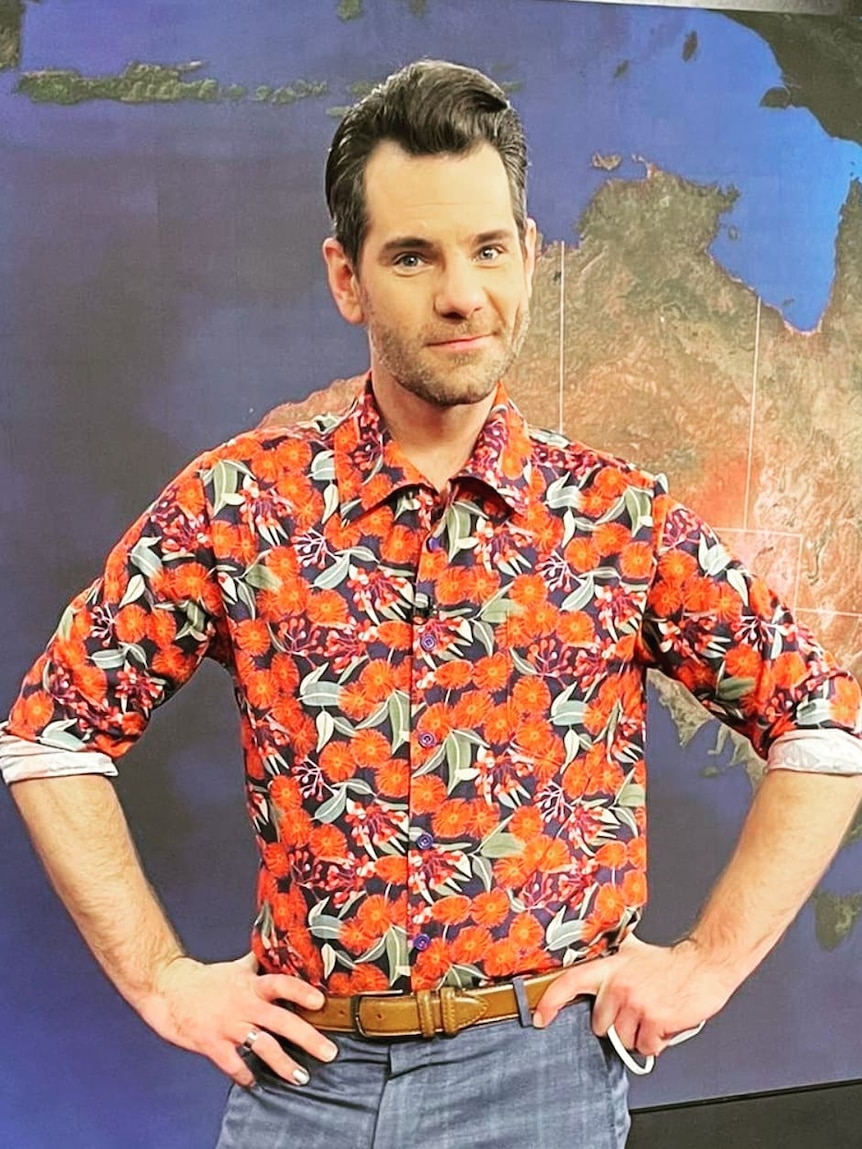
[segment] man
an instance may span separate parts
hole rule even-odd
[[[526,152],[520,123],[500,89],[481,74],[449,63],[421,62],[398,72],[348,113],[335,135],[326,171],[334,234],[323,246],[331,292],[343,318],[368,330],[371,374],[350,411],[300,426],[252,431],[194,461],[112,551],[101,579],[75,600],[22,688],[3,741],[5,773],[54,884],[110,978],[143,1018],[167,1040],[205,1055],[234,1080],[219,1146],[404,1146],[419,1137],[433,1146],[623,1146],[626,1136],[625,1071],[607,1039],[649,1057],[717,1011],[781,936],[836,851],[860,799],[860,690],[774,597],[733,559],[695,514],[670,500],[660,481],[623,462],[527,427],[500,384],[525,337],[537,228],[525,213]],[[161,704],[209,653],[233,674],[241,713],[249,807],[262,862],[252,955],[207,966],[185,954],[141,872],[107,774]],[[748,736],[769,765],[733,858],[688,937],[669,947],[645,945],[633,935],[645,901],[644,674],[653,666],[680,680],[717,715]]]

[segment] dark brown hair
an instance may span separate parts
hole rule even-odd
[[[494,147],[501,157],[509,182],[513,213],[521,237],[526,227],[526,184],[527,152],[522,123],[501,87],[477,70],[445,61],[421,60],[404,67],[377,86],[346,113],[333,138],[326,164],[325,190],[334,233],[355,268],[368,227],[364,182],[365,166],[377,145],[388,139],[412,156],[427,156],[444,154],[465,155],[485,141]]]

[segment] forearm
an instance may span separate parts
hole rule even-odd
[[[812,892],[843,840],[862,797],[862,776],[836,776],[775,770],[767,773],[753,801],[732,858],[715,885],[689,937],[731,992],[750,974],[776,944]]]
[[[290,1000],[312,1010],[322,1006],[321,993],[295,978],[283,974],[259,976],[253,954],[235,961],[205,965],[186,956],[144,874],[112,785],[104,776],[86,775],[21,780],[10,787],[53,884],[92,951],[121,994],[161,1036],[186,1049],[203,1054],[238,1083],[248,1087],[254,1078],[237,1051],[251,1032],[264,1031],[255,1042],[255,1051],[275,1073],[303,1085],[308,1078],[272,1034],[302,1047],[318,1059],[329,1060],[338,1052],[332,1043],[282,1005]]]
[[[102,776],[88,775],[28,780],[16,783],[10,788],[53,886],[103,969],[121,994],[140,1011],[153,993],[159,973],[184,952],[143,872],[120,805],[111,782]]]

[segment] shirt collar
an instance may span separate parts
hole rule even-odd
[[[349,521],[385,502],[397,491],[409,487],[430,487],[429,482],[405,455],[386,429],[375,401],[370,376],[350,409],[333,430],[334,463],[342,520]],[[491,409],[470,457],[454,479],[472,478],[496,492],[515,513],[524,514],[529,501],[531,476],[531,444],[525,419],[499,383]]]

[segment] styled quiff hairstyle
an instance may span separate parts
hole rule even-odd
[[[521,121],[501,88],[478,70],[443,61],[421,60],[398,70],[347,111],[334,136],[327,159],[325,178],[326,198],[335,237],[356,269],[368,226],[364,179],[366,165],[376,146],[390,140],[411,156],[465,155],[485,141],[498,151],[508,177],[513,213],[521,239],[525,234],[527,149]]]

